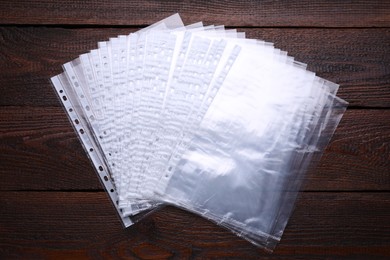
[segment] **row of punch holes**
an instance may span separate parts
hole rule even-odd
[[[69,101],[67,97],[62,89],[59,89],[59,93],[61,97],[71,119],[73,120],[75,128],[79,131],[81,135],[84,135],[85,132],[83,128],[82,128],[79,120],[75,115],[74,111],[72,107],[68,106],[68,101]],[[94,166],[98,169],[99,175],[104,182],[105,185],[108,190],[112,193],[115,191],[111,182],[109,182],[109,178],[105,172],[103,166],[101,165],[96,165]],[[87,148],[90,154],[90,156],[95,158],[96,159],[92,161],[101,161],[93,154],[94,150],[90,145],[89,149],[86,147],[88,147],[86,139],[82,136],[80,136],[80,138],[83,142],[85,147]]]

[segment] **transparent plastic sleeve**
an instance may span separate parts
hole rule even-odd
[[[221,88],[210,107],[188,149],[181,158],[163,194],[164,200],[197,213],[233,230],[252,242],[271,250],[281,236],[290,214],[299,186],[299,181],[310,163],[314,153],[321,153],[338,123],[346,107],[346,102],[335,97],[329,90],[334,91],[335,85],[326,84],[312,73],[305,71],[299,66],[291,66],[288,59],[282,60],[264,56],[261,62],[268,60],[263,66],[253,58],[255,49],[247,48],[234,64]],[[281,77],[280,71],[284,72]]]
[[[168,203],[198,214],[224,227],[260,247],[272,251],[281,237],[291,214],[302,182],[308,169],[316,165],[347,107],[347,102],[337,97],[338,85],[321,78],[307,70],[306,64],[296,61],[285,52],[274,47],[272,43],[246,38],[244,34],[220,25],[204,26],[202,22],[184,26],[179,15],[175,14],[137,32],[112,38],[99,42],[96,48],[63,65],[64,72],[51,78],[52,84],[82,144],[125,227],[129,226]]]

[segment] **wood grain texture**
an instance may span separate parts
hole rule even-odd
[[[0,1],[0,24],[57,24],[120,25],[144,25],[166,17],[179,11],[186,23],[192,23],[201,20],[207,23],[220,24],[231,26],[318,26],[335,27],[390,26],[390,2],[377,0],[373,1],[347,1],[336,0],[302,1],[297,0],[285,1],[268,1],[264,0],[252,1],[235,1],[231,0],[225,1],[210,0],[194,1],[187,0],[183,1],[174,0],[162,1],[127,1],[121,0],[105,1],[93,0],[89,1],[77,0],[72,1],[44,0],[32,1],[20,0],[15,2],[5,1]]]
[[[314,71],[320,76],[340,84],[339,96],[349,102],[350,106],[369,107],[390,107],[390,55],[384,55],[390,52],[390,29],[247,29],[243,29],[249,37],[275,42],[276,47],[286,50],[299,61],[307,63],[310,70]],[[106,40],[119,34],[127,34],[137,29],[70,29],[29,27],[25,28],[13,27],[0,27],[0,68],[0,106],[56,106],[60,105],[50,86],[49,78],[61,72],[61,65],[94,48],[98,40]]]
[[[390,69],[390,1],[373,0],[346,1],[336,0],[302,1],[269,1],[265,0],[235,1],[177,1],[71,0],[0,1],[0,259],[390,259]],[[323,77],[340,84],[339,95],[350,102],[351,109],[347,111],[316,169],[308,173],[296,207],[280,243],[272,256],[228,231],[196,215],[171,207],[167,207],[150,215],[132,227],[123,229],[109,198],[102,189],[97,177],[47,79],[61,71],[62,64],[95,47],[97,42],[121,34],[127,34],[179,11],[186,24],[203,20],[205,24],[223,24],[244,31],[248,37],[274,42],[276,47],[283,49]]]
[[[0,134],[1,190],[64,190],[102,189],[99,181],[64,112],[61,107],[45,108],[11,107],[0,107]],[[381,190],[390,191],[390,124],[390,110],[348,110],[344,116],[333,138],[317,168],[307,174],[305,190],[327,190],[331,191],[348,190]]]
[[[384,257],[389,254],[390,228],[388,220],[390,216],[390,193],[350,193],[346,192],[336,193],[304,193],[299,200],[285,231],[281,242],[272,255],[265,253],[251,244],[210,222],[193,214],[171,207],[165,208],[148,216],[142,221],[127,229],[123,229],[106,194],[102,192],[0,192],[0,207],[1,211],[0,226],[0,258],[55,258],[60,257],[79,258],[121,258],[164,259],[168,258],[179,259],[187,259],[191,257],[197,259],[221,258],[250,259],[258,258],[267,259],[294,259],[299,253],[300,259],[335,258],[355,258]],[[366,216],[363,225],[361,216]]]

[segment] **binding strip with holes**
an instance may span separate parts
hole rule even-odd
[[[113,204],[121,217],[123,225],[127,227],[133,224],[130,218],[122,215],[122,210],[118,206],[118,197],[115,186],[109,176],[106,164],[99,154],[99,148],[95,141],[91,138],[92,134],[88,128],[86,119],[79,116],[80,112],[80,106],[72,96],[72,94],[74,98],[74,94],[69,86],[69,81],[64,73],[51,78],[51,81],[55,89],[57,94],[62,102],[64,108],[77,134],[97,173],[103,185],[107,191],[111,199]]]

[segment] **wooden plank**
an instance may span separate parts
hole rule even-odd
[[[24,0],[20,1],[0,1],[0,24],[53,24],[126,25],[141,25],[150,24],[179,11],[186,23],[192,23],[203,19],[206,23],[221,24],[232,26],[314,26],[337,27],[390,26],[390,1],[340,1],[336,0],[330,1],[321,0],[317,1],[302,1],[294,0],[282,3],[273,1],[236,1],[230,0],[221,2],[216,0],[204,1],[200,4],[193,1],[179,1],[175,0],[165,1],[132,1],[116,0],[105,2],[95,0],[89,1],[76,0],[71,2],[67,1],[50,0],[28,1]]]
[[[0,152],[1,190],[18,190],[101,189],[99,182],[64,112],[61,107],[45,108],[11,107],[0,107]],[[390,190],[390,124],[390,110],[348,110],[342,120],[318,167],[313,171],[309,172],[306,178],[305,190]]]
[[[272,256],[266,253],[226,230],[200,217],[172,207],[165,208],[152,214],[128,229],[123,229],[109,200],[105,193],[71,192],[0,192],[0,258],[43,258],[82,257],[97,258],[102,257],[117,258],[122,257],[150,259],[161,258],[222,258],[251,259],[260,257],[267,259],[289,259],[298,257],[304,259],[331,258],[361,258],[384,257],[390,253],[390,226],[388,220],[390,216],[390,193],[304,193],[299,200],[280,243]]]
[[[276,47],[286,50],[299,61],[309,64],[309,69],[318,73],[318,75],[341,85],[339,95],[350,102],[350,106],[369,107],[390,107],[390,55],[383,55],[390,52],[390,29],[345,29],[341,30],[329,29],[243,29],[249,37],[275,42]],[[7,106],[59,106],[59,102],[53,92],[49,82],[49,78],[61,72],[61,65],[96,46],[97,41],[104,40],[119,34],[126,34],[136,29],[70,29],[29,27],[25,28],[11,27],[0,27],[0,69],[0,105]]]
[[[390,190],[390,110],[347,110],[342,119],[320,161],[316,168],[307,173],[303,190]]]
[[[57,189],[101,189],[101,186],[89,160],[84,151],[77,136],[74,131],[67,117],[65,112],[61,107],[55,108],[24,108],[0,107],[0,148],[1,176],[5,180],[1,182],[1,189],[12,189],[19,190],[28,189],[48,190]]]

